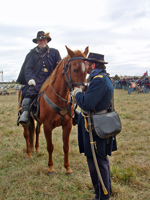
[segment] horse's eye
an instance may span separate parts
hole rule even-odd
[[[76,73],[79,71],[77,69],[73,69],[73,72]]]

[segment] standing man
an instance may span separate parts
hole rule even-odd
[[[87,111],[92,111],[96,112],[105,111],[107,112],[113,93],[113,87],[111,82],[109,78],[107,77],[105,68],[106,68],[104,64],[108,64],[104,60],[104,56],[100,54],[94,53],[90,53],[86,60],[85,67],[89,75],[90,73],[90,83],[87,90],[83,95],[81,88],[75,88],[72,92],[73,97],[75,98],[77,103],[82,110],[79,116],[78,121],[78,137],[79,147],[80,153],[84,153],[87,158],[87,161],[93,186],[95,190],[95,198],[92,200],[104,200],[109,199],[111,192],[111,183],[110,174],[109,161],[107,155],[111,156],[111,152],[117,149],[115,137],[111,137],[108,139],[102,139],[97,136],[93,133],[93,141],[96,142],[96,147],[95,151],[98,164],[101,175],[105,186],[109,194],[105,195],[103,191],[98,177],[93,158],[89,136],[89,132],[86,125],[87,121],[84,121]]]
[[[30,106],[30,105],[34,99],[37,95],[42,85],[46,79],[53,71],[56,67],[58,63],[61,59],[59,51],[57,49],[51,48],[46,44],[51,41],[51,37],[50,37],[49,33],[45,33],[44,31],[39,31],[37,34],[37,38],[33,39],[34,43],[38,44],[35,48],[30,51],[27,55],[24,62],[17,80],[20,84],[28,85],[28,88],[25,94],[25,96],[22,102],[22,110],[23,112],[19,120],[19,123],[27,127],[29,126]]]

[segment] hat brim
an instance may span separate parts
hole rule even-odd
[[[32,40],[33,42],[37,44],[37,40],[42,40],[40,39],[36,38]],[[46,40],[47,38],[47,42],[50,42],[51,40],[51,38],[49,38],[45,37]]]
[[[98,60],[90,58],[84,58],[84,60],[89,62],[103,64],[107,64],[109,63],[102,60]]]

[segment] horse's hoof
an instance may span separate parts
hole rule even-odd
[[[66,170],[66,174],[68,174],[68,175],[73,173],[73,172],[70,167],[67,167]]]
[[[73,172],[70,173],[66,172],[66,175],[71,176],[75,175],[74,174]]]
[[[30,160],[32,159],[31,153],[30,155],[27,155],[27,159]]]
[[[47,172],[48,177],[50,175],[51,175],[55,174],[54,170],[53,172]]]
[[[36,153],[39,153],[39,149],[36,149]]]

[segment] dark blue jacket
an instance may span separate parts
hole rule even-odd
[[[48,72],[49,73],[45,73],[45,79],[50,75],[57,65],[61,58],[58,50],[53,48],[49,48],[48,45],[44,50],[40,50],[37,46],[28,53],[23,64],[19,75],[17,81],[21,84],[22,84],[26,85],[30,79],[36,79],[37,77],[41,72],[42,68],[47,68]],[[45,53],[45,55],[42,59],[42,54],[43,56]]]
[[[113,88],[112,84],[110,80],[105,73],[105,70],[99,70],[101,73],[95,76],[95,73],[92,72],[96,70],[93,70],[90,75],[91,77],[91,81],[89,85],[88,89],[84,94],[80,92],[77,93],[75,97],[78,105],[82,109],[86,111],[94,111],[92,110],[98,111],[105,110],[109,106],[112,96],[113,92]],[[78,120],[78,137],[79,147],[80,153],[84,153],[86,157],[87,156],[92,157],[91,147],[90,143],[89,134],[90,133],[85,130],[85,125],[84,118],[80,113]],[[93,140],[96,141],[96,145],[98,150],[98,154],[102,156],[111,155],[111,150],[117,150],[115,137],[111,137],[110,140],[109,144],[107,144],[107,139],[101,139],[95,135],[93,133]],[[95,71],[98,72],[98,70]]]

